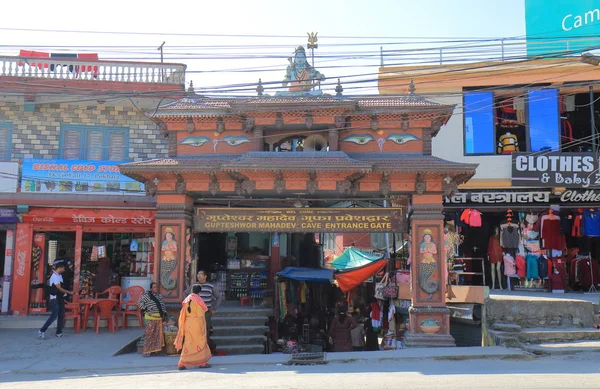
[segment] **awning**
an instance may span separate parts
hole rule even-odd
[[[328,264],[336,270],[342,270],[358,268],[368,265],[383,258],[383,254],[368,254],[361,251],[353,247],[349,247],[351,248],[346,249],[342,254]]]
[[[381,259],[359,268],[345,270],[343,271],[336,271],[334,276],[339,287],[344,292],[345,292],[354,288],[379,272],[387,263],[387,259],[381,257]]]
[[[333,281],[333,270],[311,268],[297,267],[288,267],[282,271],[278,272],[277,275],[283,277],[292,279],[300,281],[319,282],[324,282],[329,283]]]

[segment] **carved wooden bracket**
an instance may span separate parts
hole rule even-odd
[[[216,132],[219,134],[222,134],[225,130],[225,123],[223,117],[219,117],[217,120],[216,128]]]
[[[281,112],[278,112],[276,115],[275,122],[275,126],[279,129],[281,129],[283,127],[284,123],[283,116]]]
[[[186,124],[186,129],[188,133],[190,133],[194,132],[195,128],[195,124],[192,118],[191,117],[187,119]]]
[[[255,124],[255,119],[250,117],[246,117],[244,121],[244,127],[243,129],[244,133],[249,133],[253,131]]]
[[[166,139],[168,138],[168,129],[166,123],[161,122],[158,124],[158,128],[161,135]]]
[[[145,187],[146,195],[153,197],[155,196],[157,191],[157,186],[150,180],[148,180],[144,182]]]
[[[335,127],[339,129],[344,127],[346,124],[346,119],[344,116],[338,115],[339,116],[335,116],[335,121],[334,123]]]
[[[220,191],[220,184],[219,184],[217,176],[215,172],[210,172],[209,175],[211,181],[209,184],[209,189],[210,193],[214,196]]]
[[[229,177],[235,181],[236,181],[235,186],[235,190],[238,195],[248,196],[252,194],[252,193],[256,187],[256,182],[248,179],[248,177],[238,172],[228,172]]]
[[[307,189],[310,194],[315,194],[318,189],[317,175],[315,171],[311,171],[310,173],[309,171],[309,180],[307,183]]]
[[[450,177],[451,176],[446,176],[443,182],[442,186],[444,195],[448,197],[452,197],[457,191],[458,187],[458,185],[454,178]]]
[[[423,174],[421,173],[417,173],[416,177],[415,186],[415,190],[417,194],[421,195],[425,193],[426,189],[426,185]]]
[[[313,126],[314,122],[314,118],[311,112],[309,110],[306,114],[305,121],[306,128],[309,129]]]
[[[275,174],[274,188],[277,193],[280,194],[285,190],[286,186],[286,184],[283,175],[281,171],[277,171]]]
[[[346,177],[345,180],[337,182],[336,186],[339,193],[342,194],[354,196],[358,193],[359,187],[359,180],[363,178],[366,175],[363,173],[355,173]]]
[[[389,196],[391,192],[391,185],[389,182],[389,173],[384,172],[381,179],[380,186],[380,190],[385,197]]]
[[[175,186],[176,193],[180,194],[184,194],[187,192],[185,180],[183,179],[182,175],[178,173],[174,173],[175,176],[177,181],[176,182],[176,188]]]

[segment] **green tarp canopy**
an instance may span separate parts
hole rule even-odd
[[[383,254],[368,254],[361,251],[353,247],[350,247],[339,256],[330,262],[329,265],[338,271],[359,268],[373,263],[383,258]]]

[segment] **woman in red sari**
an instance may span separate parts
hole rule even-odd
[[[182,307],[179,318],[179,330],[174,344],[177,350],[182,350],[178,366],[179,370],[184,370],[188,367],[207,368],[211,367],[208,362],[212,355],[207,342],[205,312],[209,310],[198,294],[202,289],[201,285],[196,284],[192,286],[192,292],[182,303]]]

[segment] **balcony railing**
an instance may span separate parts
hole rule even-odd
[[[8,56],[0,56],[0,77],[20,77],[65,80],[81,80],[140,83],[175,84],[184,84],[186,65],[180,64],[104,61],[89,61],[73,59],[16,57]]]

